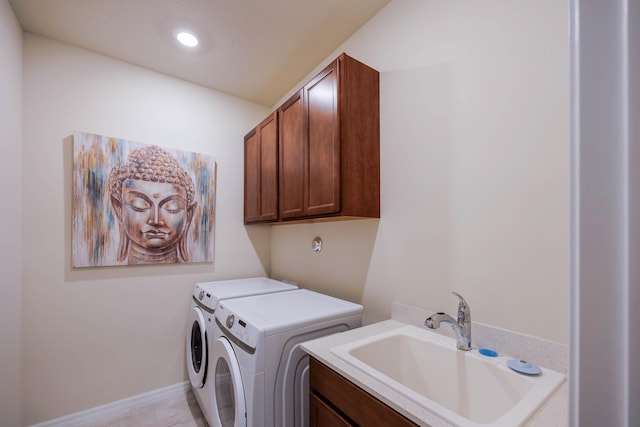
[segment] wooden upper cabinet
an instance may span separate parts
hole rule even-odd
[[[380,218],[379,86],[379,72],[346,55],[342,54],[326,67],[245,137],[245,223],[305,220],[324,218]]]
[[[278,128],[277,113],[274,112],[245,136],[245,195],[244,222],[248,223],[278,220]]]
[[[379,201],[379,73],[343,53],[279,108],[280,166],[280,215],[283,220],[328,217],[379,217],[380,212]]]

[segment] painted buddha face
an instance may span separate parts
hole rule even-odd
[[[186,237],[196,204],[193,200],[194,196],[194,186],[188,174],[178,166],[177,162],[167,153],[157,147],[151,147],[135,151],[128,157],[127,164],[112,171],[110,178],[111,202],[120,224],[121,243],[118,260],[128,259],[129,264],[148,263],[172,263],[189,261],[186,246]]]
[[[181,186],[174,184],[134,180],[125,180],[122,185],[122,222],[126,233],[133,244],[152,252],[176,245],[186,230],[189,217],[187,207],[186,191]]]

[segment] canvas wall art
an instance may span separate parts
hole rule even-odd
[[[212,156],[83,132],[75,131],[73,142],[74,162],[72,200],[72,267],[95,267],[144,264],[161,264],[213,262],[216,183],[216,163]]]

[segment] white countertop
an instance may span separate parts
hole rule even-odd
[[[338,346],[403,327],[407,324],[396,320],[389,320],[313,340],[302,344],[303,350],[350,381],[409,419],[421,426],[441,427],[451,427],[449,423],[433,413],[428,411],[380,381],[355,368],[332,353],[331,349]],[[568,382],[566,380],[552,396],[525,425],[529,427],[555,427],[568,426]]]

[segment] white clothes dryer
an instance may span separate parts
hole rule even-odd
[[[219,334],[213,331],[215,309],[219,302],[226,299],[296,290],[296,285],[283,282],[263,277],[243,279],[197,283],[193,291],[191,307],[188,317],[186,336],[186,356],[188,376],[196,399],[207,421],[211,426],[213,397],[212,383],[209,379],[210,353],[213,342],[212,338]]]
[[[212,346],[210,365],[214,392],[213,417],[210,427],[300,427],[308,426],[309,418],[309,357],[299,346],[303,342],[323,336],[356,328],[362,325],[363,306],[312,291],[300,289],[289,292],[248,297],[221,301],[215,313],[215,325],[219,333]]]

